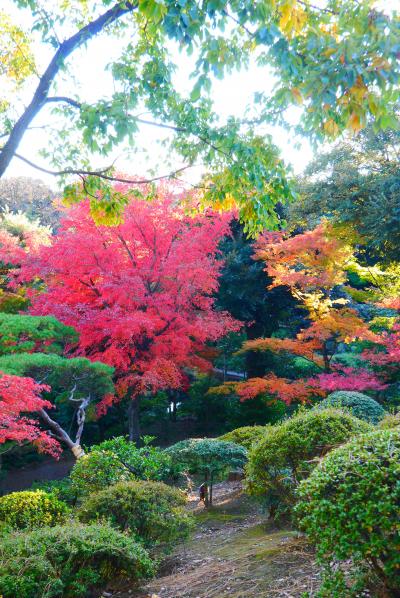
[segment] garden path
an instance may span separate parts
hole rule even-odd
[[[199,503],[196,496],[192,495],[188,507],[194,511],[197,522],[197,529],[189,542],[177,546],[175,551],[163,564],[156,579],[138,589],[134,589],[127,584],[104,592],[99,596],[118,598],[301,598],[308,591],[310,598],[315,595],[319,580],[319,576],[312,549],[306,545],[305,540],[288,527],[279,527],[265,523],[265,515],[243,493],[239,481],[215,485],[215,506],[207,512]]]

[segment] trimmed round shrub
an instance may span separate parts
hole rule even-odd
[[[299,502],[296,508],[300,526],[315,543],[320,561],[326,565],[325,587],[332,592],[324,595],[339,597],[346,596],[348,590],[363,590],[361,573],[368,569],[372,576],[376,576],[386,585],[386,595],[399,596],[400,590],[400,430],[378,430],[357,438],[327,455],[307,479],[301,483],[298,489]],[[349,576],[349,560],[353,566]]]
[[[223,435],[218,438],[220,440],[234,443],[242,446],[247,449],[249,449],[253,443],[257,442],[268,430],[270,426],[260,426],[256,425],[254,426],[245,426],[237,428]]]
[[[295,501],[294,491],[300,481],[307,477],[316,465],[319,459],[329,451],[347,441],[351,436],[372,430],[371,426],[349,414],[342,411],[332,409],[303,411],[279,425],[272,426],[267,434],[249,450],[249,462],[246,467],[246,486],[249,493],[263,498],[269,507],[272,516],[288,509]]]
[[[47,493],[41,490],[34,491],[24,491],[11,493],[0,498],[0,520],[4,525],[19,529],[47,526],[53,526],[64,522],[69,511],[67,505],[52,494]]]
[[[105,441],[98,445],[93,446],[89,452],[78,460],[71,471],[72,490],[79,495],[87,495],[105,488],[118,482],[137,479],[152,480],[167,479],[171,471],[171,459],[165,452],[148,444],[140,448],[123,437],[118,437],[111,440]]]
[[[376,424],[385,416],[385,410],[378,402],[366,395],[355,391],[338,391],[331,394],[324,400],[314,407],[317,409],[334,408],[349,410],[355,417],[371,423]]]
[[[186,538],[190,530],[192,520],[184,508],[187,499],[182,492],[161,482],[130,481],[119,483],[90,496],[84,501],[78,512],[79,519],[84,522],[88,522],[99,519],[107,519],[113,525],[124,531],[128,531],[149,546],[157,544],[172,544],[175,540]]]
[[[146,550],[133,539],[108,525],[84,525],[77,523],[72,523],[67,526],[45,527],[39,530],[21,531],[3,538],[0,547],[0,594],[5,598],[53,598],[58,597],[69,598],[87,596],[91,588],[121,576],[128,577],[134,581],[152,574],[154,570],[152,562]]]
[[[190,438],[179,442],[164,450],[171,457],[175,464],[179,464],[191,473],[206,473],[215,480],[219,477],[222,477],[232,469],[243,467],[247,459],[247,452],[245,448],[235,443],[213,438]]]
[[[386,414],[384,418],[379,422],[378,427],[381,429],[390,429],[397,428],[400,424],[400,412],[393,414]]]

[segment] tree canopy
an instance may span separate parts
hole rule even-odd
[[[51,247],[42,247],[39,255],[28,255],[20,275],[21,280],[43,279],[44,286],[32,290],[32,313],[40,315],[53,314],[64,323],[75,328],[80,336],[74,354],[105,362],[116,369],[115,377],[119,398],[131,398],[130,423],[131,438],[139,436],[133,407],[144,394],[185,386],[187,378],[185,368],[210,369],[210,362],[200,355],[206,342],[217,340],[229,331],[238,329],[239,325],[226,311],[216,311],[214,295],[218,287],[218,278],[222,263],[217,258],[218,243],[229,230],[230,214],[207,213],[187,216],[183,207],[178,205],[172,189],[159,189],[159,196],[151,201],[135,200],[126,206],[124,222],[117,226],[96,226],[91,217],[88,202],[79,204],[69,211]]]
[[[39,221],[41,225],[48,226],[54,229],[58,227],[60,216],[59,211],[54,203],[56,195],[54,191],[47,186],[39,179],[35,179],[23,176],[16,177],[4,177],[0,179],[0,208],[2,212],[23,213],[31,221]]]
[[[121,213],[123,203],[109,183],[115,175],[111,166],[96,167],[94,161],[108,156],[123,143],[140,144],[140,126],[157,127],[171,132],[169,143],[171,155],[180,157],[180,166],[166,174],[176,176],[183,170],[201,162],[207,171],[201,186],[206,197],[220,205],[237,204],[248,231],[254,232],[279,220],[273,208],[277,202],[290,199],[293,195],[285,166],[271,137],[262,133],[262,124],[288,124],[287,107],[297,106],[301,115],[296,129],[318,140],[336,137],[346,130],[357,133],[370,119],[376,129],[397,125],[394,107],[398,98],[400,21],[398,15],[376,10],[372,0],[329,0],[321,6],[302,0],[185,0],[95,1],[74,0],[53,3],[49,12],[34,0],[18,0],[14,3],[24,16],[23,26],[3,10],[0,15],[0,35],[4,49],[0,54],[0,75],[5,83],[0,103],[1,137],[4,141],[0,151],[0,177],[4,173],[14,156],[32,165],[30,158],[19,153],[18,148],[27,131],[36,125],[36,117],[43,112],[51,131],[51,145],[44,152],[49,164],[35,166],[61,177],[78,176],[86,194],[95,198],[93,209],[99,206],[114,217]],[[234,69],[246,68],[252,60],[276,78],[276,85],[269,97],[261,87],[245,119],[231,117],[222,123],[214,110],[210,92],[213,78],[221,78]],[[98,35],[124,40],[120,55],[109,64],[114,87],[89,103],[72,82],[79,59],[77,54]],[[179,50],[191,56],[189,91],[180,93],[176,89],[174,52]],[[82,189],[73,182],[65,188],[70,202],[79,199]],[[43,47],[50,56],[47,66],[40,67],[40,54]],[[72,90],[70,94],[60,93],[59,88]],[[158,172],[154,178],[167,176]],[[24,103],[25,94],[31,97]]]
[[[355,227],[360,236],[360,244],[364,250],[358,254],[362,261],[370,265],[377,261],[387,264],[397,260],[399,256],[400,230],[400,216],[398,208],[400,197],[400,177],[398,164],[400,155],[400,133],[391,129],[375,133],[370,126],[351,139],[339,142],[327,152],[319,154],[307,168],[304,175],[299,182],[299,201],[294,202],[289,209],[288,219],[290,228],[297,226],[313,227],[325,217],[333,221]]]

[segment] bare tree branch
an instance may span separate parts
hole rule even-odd
[[[133,1],[126,0],[117,2],[114,6],[84,27],[68,39],[61,43],[41,78],[31,101],[27,108],[15,124],[11,132],[7,141],[1,150],[0,155],[0,177],[3,175],[15,153],[27,129],[35,117],[45,104],[52,83],[68,57],[77,49],[100,32],[107,26],[114,22],[124,15],[129,13],[136,9],[138,5],[137,0]]]
[[[28,127],[27,130],[28,131],[32,130],[45,129],[49,127],[48,123],[43,125],[40,125]],[[0,134],[0,139],[2,138],[9,137],[11,132],[9,131]],[[2,149],[1,147],[0,150]]]
[[[310,4],[304,0],[298,0],[298,3],[302,5],[306,8],[308,9],[312,9],[320,12],[334,15],[338,15],[339,13],[338,12],[328,8],[324,7],[319,7],[315,5],[311,4]]]
[[[208,139],[200,134],[196,133],[185,127],[175,125],[160,123],[132,115],[127,115],[127,117],[134,119],[137,123],[174,131],[174,132],[183,133],[194,136],[217,152],[229,157],[229,154],[214,144]],[[66,96],[51,96],[47,98],[46,103],[66,103],[77,109],[82,109],[82,103]],[[111,105],[105,109],[111,108]]]
[[[106,173],[110,171],[112,167],[110,166],[100,170],[95,170],[73,169],[68,168],[63,170],[57,171],[49,170],[34,163],[30,160],[15,152],[14,156],[39,171],[54,176],[75,175],[80,176],[84,181],[84,177],[91,176],[95,176],[108,181],[132,184],[148,184],[156,181],[170,178],[174,178],[182,172],[192,167],[191,164],[182,167],[169,173],[146,179],[127,179],[117,176],[107,175]]]
[[[53,435],[56,439],[65,443],[67,447],[71,450],[76,457],[82,456],[83,452],[80,445],[73,441],[67,433],[56,421],[52,419],[44,409],[39,409],[38,413],[41,418],[51,430]]]
[[[73,99],[66,96],[51,96],[47,98],[45,103],[65,103],[69,104],[75,108],[79,109],[82,107],[82,103],[79,102]]]
[[[84,427],[86,416],[86,410],[90,403],[91,399],[90,395],[82,399],[80,404],[76,415],[77,425],[77,430],[75,440],[75,444],[80,446],[81,442],[81,439]]]

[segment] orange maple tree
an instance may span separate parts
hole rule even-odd
[[[293,236],[283,232],[269,232],[262,235],[257,242],[255,258],[266,261],[266,271],[273,280],[269,288],[285,285],[307,310],[311,323],[293,338],[263,338],[247,341],[241,351],[268,351],[300,356],[319,368],[320,373],[311,378],[296,380],[277,376],[270,371],[264,378],[253,378],[240,382],[226,385],[225,391],[220,387],[215,391],[221,393],[235,392],[242,401],[264,394],[268,394],[289,404],[294,401],[304,402],[313,397],[324,396],[328,390],[379,390],[386,387],[375,375],[366,369],[357,371],[331,361],[340,344],[349,344],[355,341],[380,342],[380,337],[370,330],[367,324],[356,311],[348,306],[346,298],[334,298],[332,291],[346,280],[346,266],[353,258],[351,234],[324,221],[313,230]]]

